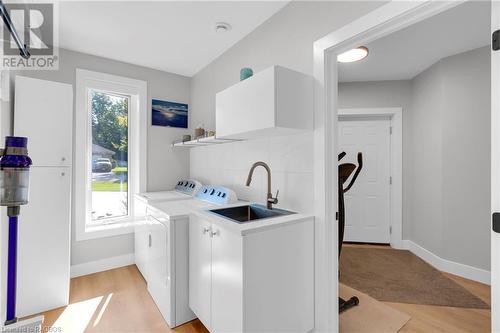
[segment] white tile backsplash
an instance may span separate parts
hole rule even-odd
[[[266,162],[270,166],[272,173],[272,190],[274,196],[279,188],[280,192],[278,207],[288,209],[302,213],[312,213],[314,200],[313,195],[313,136],[311,132],[291,136],[287,136],[229,143],[192,148],[190,150],[190,177],[201,181],[202,183],[226,186],[234,190],[240,199],[260,203],[265,203],[267,191],[267,175],[264,169],[260,167],[256,168],[249,187],[245,186],[248,173],[253,163],[257,161]]]

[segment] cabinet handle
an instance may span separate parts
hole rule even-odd
[[[150,248],[152,245],[152,238],[150,233],[148,236],[148,242]]]
[[[62,157],[61,160],[62,161],[64,162],[66,159],[65,157]]]
[[[218,230],[214,231],[213,230],[210,234],[212,238],[213,237],[216,236],[220,234],[220,231]]]
[[[209,227],[205,227],[203,230],[203,234],[205,234],[211,231],[211,228]]]

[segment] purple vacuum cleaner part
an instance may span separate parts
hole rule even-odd
[[[8,206],[9,228],[8,238],[7,289],[7,301],[6,320],[5,324],[8,325],[17,322],[16,313],[16,302],[17,246],[18,222],[18,218],[20,206]],[[28,138],[22,137],[18,137],[8,136],[5,140],[5,149],[4,153],[0,158],[0,169],[3,170],[11,168],[16,169],[28,169],[32,163],[31,159],[26,155],[21,152],[26,151]],[[16,151],[12,154],[10,151]]]

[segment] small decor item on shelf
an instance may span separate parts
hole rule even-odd
[[[209,130],[208,133],[208,137],[215,137],[215,131],[211,130]]]
[[[191,139],[191,135],[183,135],[182,141],[185,142],[190,141]]]
[[[195,138],[199,138],[204,136],[205,135],[205,131],[203,127],[204,127],[203,124],[199,124],[195,130],[195,135],[194,133]]]
[[[242,81],[252,76],[253,74],[253,70],[250,68],[245,67],[240,70],[240,81]]]

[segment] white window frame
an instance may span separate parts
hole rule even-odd
[[[133,197],[136,193],[145,192],[147,179],[147,82],[139,80],[103,73],[80,69],[76,69],[76,85],[75,152],[74,164],[75,180],[75,193],[74,208],[76,241],[107,237],[131,233],[134,231],[134,216],[135,210]],[[90,122],[91,108],[88,99],[90,90],[113,93],[130,96],[128,133],[129,137],[128,170],[128,195],[129,215],[125,217],[120,217],[100,225],[88,226],[91,218],[91,177],[90,162],[92,153],[90,144],[92,139]]]

